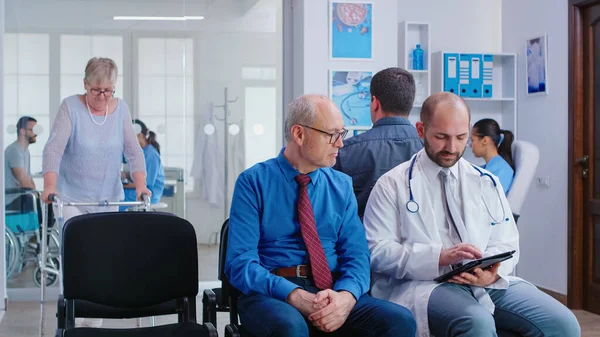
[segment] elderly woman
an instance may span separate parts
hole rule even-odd
[[[144,156],[135,134],[127,104],[114,96],[118,70],[114,61],[107,58],[91,58],[86,67],[83,82],[86,93],[82,95],[75,95],[65,98],[61,104],[43,153],[44,188],[41,199],[48,203],[49,194],[57,194],[65,201],[72,202],[121,201],[124,197],[120,174],[123,153],[127,159],[135,184],[136,198],[140,198],[141,194],[152,195],[146,186],[146,176]],[[65,220],[80,214],[107,211],[117,211],[117,207],[66,207],[63,214]],[[91,326],[99,327],[103,320],[77,319],[77,326]]]
[[[135,184],[136,195],[138,200],[143,193],[151,195],[145,184],[146,176],[144,157],[133,128],[127,104],[114,96],[117,77],[117,66],[111,58],[95,58],[90,59],[86,67],[83,82],[86,93],[82,95],[75,95],[65,98],[62,102],[51,130],[50,136],[43,153],[44,186],[42,200],[48,202],[48,195],[56,193],[65,201],[75,202],[116,201],[123,200],[124,194],[120,176],[120,171],[123,153],[127,159]],[[107,211],[116,211],[118,208],[84,207],[68,207],[63,210],[65,220],[78,214]]]

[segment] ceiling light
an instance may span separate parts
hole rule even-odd
[[[112,20],[126,20],[149,21],[177,21],[198,20],[202,20],[205,18],[202,16],[175,16],[171,17],[155,16],[114,16]]]

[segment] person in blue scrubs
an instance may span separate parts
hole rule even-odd
[[[502,130],[497,122],[492,119],[483,119],[474,124],[471,135],[471,146],[474,156],[480,158],[484,158],[486,164],[482,167],[490,172],[498,178],[506,194],[508,194],[514,178],[514,166],[511,147],[514,140],[514,136],[512,132],[508,130]]]
[[[164,169],[161,163],[160,152],[160,146],[156,140],[156,134],[148,129],[146,125],[141,121],[136,119],[132,122],[140,126],[141,130],[137,135],[138,140],[144,155],[147,175],[146,176],[146,183],[147,187],[151,192],[151,205],[159,202],[162,196],[164,187]],[[125,201],[136,201],[135,186],[133,183],[123,185],[124,189]],[[120,211],[124,210],[129,207],[120,207]]]

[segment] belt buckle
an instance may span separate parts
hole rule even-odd
[[[296,268],[296,277],[301,278],[307,278],[307,276],[302,276],[300,273],[300,268],[306,265],[297,265]]]

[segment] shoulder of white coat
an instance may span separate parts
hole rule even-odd
[[[478,166],[475,169],[474,164],[473,164],[464,159],[461,158],[462,165],[461,170],[464,169],[464,170],[467,174],[477,176],[478,178],[482,176],[483,175],[489,174],[489,176],[493,178],[498,188],[502,189],[503,193],[502,194],[504,197],[504,192],[502,188],[502,186],[498,177],[489,171],[485,169]],[[487,175],[485,178],[488,179]]]
[[[458,163],[460,171],[465,173],[479,176],[480,175],[480,171],[483,172],[487,173],[488,171],[480,167],[475,165],[463,158],[461,158]]]
[[[464,166],[461,166],[461,170],[464,169],[466,173],[476,175],[480,177],[482,173],[485,174],[489,174],[495,178],[495,180],[498,180],[497,176],[496,176],[492,173],[484,168],[480,167],[481,166],[476,166],[465,159],[461,158],[459,163]]]

